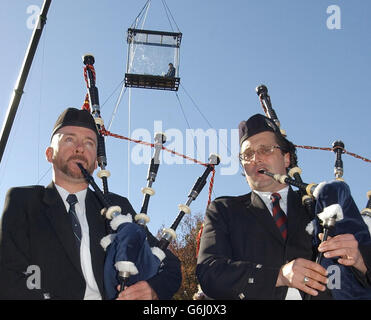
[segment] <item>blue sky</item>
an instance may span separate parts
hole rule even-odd
[[[132,132],[154,135],[154,127],[161,127],[168,135],[168,146],[181,153],[188,153],[202,161],[207,161],[212,142],[193,150],[188,129],[217,135],[216,152],[223,154],[228,151],[223,163],[217,169],[213,197],[244,194],[250,191],[237,166],[236,131],[238,123],[256,113],[263,113],[254,88],[262,83],[267,85],[273,106],[289,139],[298,145],[330,147],[335,140],[342,140],[349,151],[371,159],[370,132],[371,105],[368,96],[371,86],[370,58],[371,2],[363,0],[344,1],[334,0],[203,0],[167,0],[167,4],[183,36],[180,51],[180,68],[181,86],[178,93],[141,89],[126,90],[109,131],[125,136]],[[126,32],[145,3],[131,0],[92,1],[82,0],[52,1],[44,30],[0,167],[0,204],[4,202],[6,191],[13,186],[40,184],[47,185],[51,180],[50,166],[44,155],[56,117],[68,106],[81,107],[86,93],[81,56],[91,52],[96,58],[95,66],[103,118],[107,126],[111,118],[125,73],[127,52]],[[3,123],[10,99],[32,31],[28,26],[32,13],[27,13],[28,7],[43,5],[41,0],[2,0],[0,14],[0,118]],[[180,159],[178,164],[168,164],[172,161],[167,154],[160,167],[158,176],[153,186],[156,192],[149,204],[150,228],[155,234],[161,225],[170,226],[178,212],[177,205],[186,202],[188,193],[205,168],[196,164],[189,164]],[[140,189],[146,185],[147,164],[136,164],[138,147],[123,141],[108,137],[106,143],[109,169],[112,175],[108,181],[110,190],[129,198],[134,208],[139,211],[142,199]],[[298,149],[298,155],[303,181],[316,183],[333,179],[334,152]],[[350,186],[354,198],[360,210],[367,204],[366,192],[371,189],[371,164],[344,154],[344,179]],[[161,0],[152,0],[144,27],[145,29],[171,31]],[[191,205],[192,213],[204,213],[207,201],[208,185]],[[334,12],[327,13],[328,8],[335,4],[340,11],[340,29],[328,28]],[[128,166],[128,151],[131,159]]]

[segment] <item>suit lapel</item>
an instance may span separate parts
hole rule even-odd
[[[261,199],[255,192],[251,192],[251,202],[247,204],[247,208],[256,218],[273,237],[277,240],[283,243],[284,243],[284,240],[277,227],[273,219],[273,218],[268,209],[264,203]]]
[[[93,272],[98,286],[102,295],[104,291],[103,283],[104,265],[105,253],[103,249],[100,244],[101,239],[106,235],[105,224],[105,218],[100,214],[101,206],[93,192],[88,188],[85,202],[86,208],[86,215],[89,227],[90,248],[92,264]]]
[[[78,272],[82,275],[82,272],[80,262],[80,255],[77,249],[75,240],[71,225],[71,220],[66,210],[64,203],[54,185],[54,183],[52,183],[46,188],[43,201],[47,204],[47,209],[45,213],[56,233],[62,245],[66,251],[67,255]]]

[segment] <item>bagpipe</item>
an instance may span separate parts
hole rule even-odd
[[[295,159],[294,163],[291,163],[292,168],[288,171],[288,175],[282,175],[269,172],[261,169],[260,173],[264,174],[281,183],[297,187],[302,196],[302,200],[303,204],[311,215],[313,219],[307,227],[306,231],[313,236],[313,248],[318,248],[319,244],[331,237],[342,234],[353,234],[359,244],[371,244],[370,230],[371,212],[371,190],[367,193],[368,201],[365,209],[360,212],[353,199],[349,187],[345,182],[343,178],[343,168],[342,155],[345,149],[343,141],[335,141],[332,146],[336,157],[334,168],[335,179],[333,181],[317,183],[304,183],[300,177],[301,169],[297,167],[296,157],[290,159]],[[325,258],[322,253],[318,253],[315,262],[321,265],[328,270],[337,271],[338,278],[334,277],[335,284],[328,286],[334,299],[371,299],[371,288],[367,288],[358,281],[356,277],[356,272],[351,268],[338,263],[336,258]],[[262,85],[256,88],[257,93],[266,116],[272,120],[280,130],[281,134],[286,138],[286,132],[280,128],[280,123],[274,110],[266,86]],[[318,238],[319,233],[323,233],[322,241]],[[311,295],[306,295],[305,299],[310,300]]]
[[[186,204],[179,205],[179,213],[170,228],[165,228],[157,246],[151,247],[148,241],[146,225],[150,220],[147,212],[150,199],[155,193],[153,187],[160,165],[160,154],[167,137],[162,133],[155,133],[154,153],[149,164],[146,187],[142,188],[143,200],[140,212],[133,217],[131,213],[123,213],[120,207],[111,202],[108,190],[107,178],[110,176],[109,171],[105,168],[107,164],[104,141],[104,123],[100,115],[98,91],[95,85],[94,57],[90,54],[83,57],[83,61],[85,65],[84,74],[88,90],[83,107],[90,112],[95,120],[99,134],[97,152],[97,158],[100,169],[97,175],[103,182],[103,191],[98,187],[93,178],[80,163],[78,165],[85,179],[94,190],[103,207],[101,213],[109,222],[109,234],[100,241],[106,253],[104,268],[104,276],[105,298],[114,299],[118,294],[117,287],[122,291],[127,287],[139,281],[149,279],[157,274],[162,265],[162,261],[166,256],[165,251],[169,245],[176,237],[176,230],[185,214],[191,211],[189,206],[197,197],[205,185],[209,174],[215,171],[214,167],[220,163],[219,155],[211,154],[208,163],[204,172],[197,180],[190,192]]]

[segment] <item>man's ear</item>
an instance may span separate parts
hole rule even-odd
[[[49,146],[46,150],[45,152],[46,158],[48,162],[52,163],[53,158],[54,150],[53,148]]]
[[[288,151],[286,154],[285,152],[284,159],[285,168],[288,168],[289,167],[291,162],[290,158],[290,154]]]

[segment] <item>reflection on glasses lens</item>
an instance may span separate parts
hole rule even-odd
[[[281,148],[278,146],[272,146],[262,145],[257,148],[259,149],[253,150],[254,149],[246,150],[244,153],[240,154],[240,160],[249,161],[253,158],[255,154],[259,155],[260,156],[267,156],[273,153],[274,149],[277,148]]]

